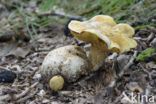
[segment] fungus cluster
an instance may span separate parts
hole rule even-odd
[[[116,24],[116,23],[112,17],[105,15],[98,15],[94,17],[87,21],[82,22],[74,20],[73,20],[69,23],[68,28],[70,29],[71,33],[76,39],[84,41],[91,44],[92,45],[90,51],[89,57],[87,57],[86,53],[80,47],[72,45],[67,46],[56,49],[51,51],[45,58],[42,65],[41,70],[41,75],[51,81],[49,83],[52,90],[57,91],[63,88],[64,80],[64,79],[68,82],[73,82],[77,80],[82,75],[87,74],[91,71],[95,71],[96,67],[105,59],[110,52],[114,52],[121,53],[128,51],[132,48],[135,48],[137,45],[136,41],[132,38],[134,34],[134,30],[130,25],[122,23],[118,24]],[[60,80],[62,80],[59,82],[63,84],[58,84],[59,79]],[[60,75],[59,78],[55,76]]]

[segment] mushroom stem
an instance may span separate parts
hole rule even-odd
[[[58,91],[62,89],[64,85],[64,78],[60,75],[56,75],[54,76],[50,79],[49,84],[50,88],[54,91]]]
[[[93,66],[92,71],[96,71],[100,66],[104,60],[107,56],[108,53],[107,48],[103,48],[106,47],[106,46],[107,45],[103,44],[98,43],[98,45],[94,44],[93,43],[91,48],[89,57]]]

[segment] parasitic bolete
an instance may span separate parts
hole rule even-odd
[[[124,23],[116,24],[113,18],[109,16],[105,15],[98,15],[94,17],[87,21],[82,22],[74,20],[70,22],[68,26],[71,32],[71,33],[76,39],[84,41],[92,44],[90,51],[89,59],[90,59],[93,66],[93,71],[98,68],[95,67],[98,66],[107,56],[109,52],[113,52],[122,53],[128,51],[132,48],[135,48],[137,45],[136,41],[131,37],[134,35],[134,29],[129,25]]]

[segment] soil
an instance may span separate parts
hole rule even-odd
[[[66,25],[59,23],[54,23],[49,25],[44,28],[35,27],[37,30],[37,35],[30,39],[24,34],[28,34],[28,30],[25,28],[30,28],[25,26],[21,20],[24,18],[21,15],[16,17],[12,16],[13,20],[8,22],[6,18],[16,11],[16,7],[12,6],[12,4],[20,5],[22,3],[17,0],[13,0],[13,3],[2,0],[2,4],[0,6],[0,11],[2,12],[0,16],[0,28],[6,32],[4,38],[0,33],[0,104],[130,104],[138,102],[142,104],[148,104],[152,103],[155,104],[156,100],[153,96],[156,96],[156,51],[149,57],[143,61],[139,61],[135,58],[144,50],[150,47],[156,48],[156,28],[148,26],[147,28],[142,28],[142,26],[136,29],[134,37],[138,44],[137,48],[134,49],[129,52],[117,55],[112,52],[101,66],[98,71],[93,72],[86,76],[82,76],[79,80],[73,83],[65,83],[65,87],[59,92],[54,92],[49,89],[48,83],[41,80],[41,76],[38,71],[40,68],[45,56],[52,50],[60,47],[73,44],[85,48],[88,44],[82,42],[76,41],[73,37],[68,34],[68,30],[64,31],[64,29],[67,29]],[[36,9],[37,3],[32,2],[32,3],[23,4],[24,7],[24,11],[28,11],[28,13],[34,13],[34,9]],[[11,27],[15,22],[20,28],[16,29],[19,31],[18,35],[13,31],[9,31],[13,29],[7,28],[7,25]],[[154,24],[155,22],[155,16],[152,16],[147,23],[150,22]],[[147,99],[137,98],[146,94]],[[135,99],[131,100],[132,94],[136,95]],[[136,22],[133,25],[141,26],[138,24],[141,22]],[[48,19],[52,16],[45,18],[43,14],[43,18],[38,19]],[[7,73],[8,77],[2,78]],[[59,20],[56,15],[55,20]],[[22,24],[22,28],[20,27]],[[143,17],[147,16],[140,16]],[[32,25],[31,23],[28,24]]]
[[[155,67],[154,60],[149,60],[146,62],[138,62],[135,60],[131,66],[126,70],[124,72],[123,76],[122,76],[116,80],[116,84],[110,87],[110,83],[114,80],[114,76],[115,70],[119,71],[119,67],[113,65],[120,65],[120,63],[116,64],[115,61],[109,60],[105,61],[105,63],[97,72],[91,73],[91,75],[83,77],[75,83],[66,84],[64,90],[57,92],[53,92],[48,88],[46,83],[40,81],[40,75],[41,74],[37,73],[41,65],[43,60],[47,53],[53,49],[70,44],[77,44],[72,37],[66,37],[63,32],[64,30],[64,26],[59,24],[50,27],[46,30],[40,32],[40,33],[35,39],[30,41],[31,42],[26,42],[20,43],[20,47],[29,47],[30,49],[29,53],[25,57],[21,58],[14,55],[10,55],[3,57],[1,57],[0,62],[0,66],[1,66],[16,73],[17,77],[13,83],[6,84],[2,83],[0,87],[1,96],[10,95],[17,95],[23,92],[28,88],[30,90],[26,94],[16,99],[14,97],[7,99],[3,100],[2,104],[13,104],[17,103],[24,104],[79,104],[120,104],[122,99],[123,92],[127,93],[131,91],[135,92],[139,92],[145,94],[148,92],[149,95],[156,95],[155,85],[156,85],[155,73],[156,73]],[[136,38],[138,35],[143,41],[138,40],[140,44],[138,47],[130,52],[123,54],[131,58],[135,50],[136,51],[141,52],[145,47],[150,47],[150,42],[154,39],[151,39],[149,43],[146,38],[149,38],[144,34],[149,34],[153,33],[156,38],[155,29],[147,29],[145,30],[140,30],[135,34]],[[31,87],[35,82],[39,83],[32,88]],[[125,66],[128,62],[123,65]]]

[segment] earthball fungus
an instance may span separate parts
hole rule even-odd
[[[121,23],[117,24],[112,17],[105,15],[97,15],[90,19],[90,20],[82,22],[74,20],[71,21],[68,26],[71,32],[71,33],[76,39],[81,40],[86,42],[91,43],[92,46],[91,46],[89,58],[93,66],[92,70],[94,71],[98,68],[95,67],[98,66],[107,56],[109,52],[113,52],[122,53],[130,50],[131,48],[135,48],[137,45],[136,41],[131,37],[134,35],[134,30],[130,25],[123,23]]]
[[[69,45],[67,46],[61,47],[53,50],[46,56],[42,64],[40,72],[42,76],[42,78],[47,79],[45,80],[49,81],[49,85],[52,90],[57,91],[62,89],[64,84],[64,81],[69,82],[73,82],[77,80],[80,76],[85,75],[90,71],[87,70],[90,70],[91,66],[90,62],[87,57],[85,51],[84,53],[83,49],[78,46],[73,45]]]

